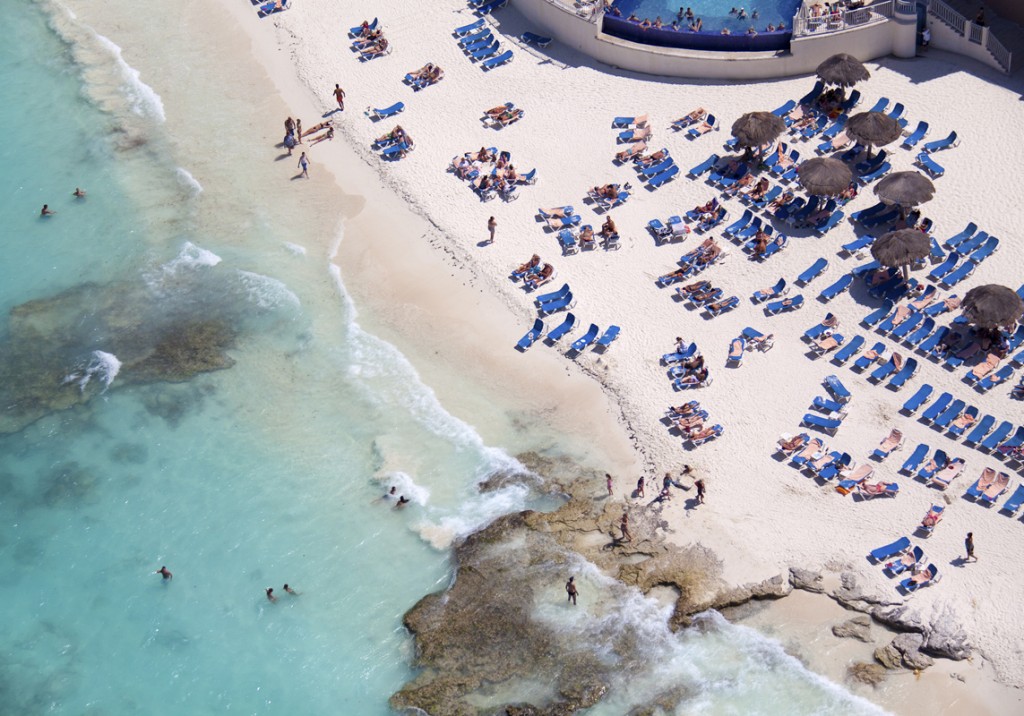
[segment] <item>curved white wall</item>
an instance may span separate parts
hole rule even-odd
[[[813,73],[820,62],[833,54],[845,52],[865,61],[892,54],[897,47],[902,55],[916,40],[915,22],[890,21],[818,36],[809,36],[793,39],[790,54],[758,53],[703,52],[640,45],[603,34],[599,25],[577,16],[574,12],[546,0],[514,0],[514,7],[526,18],[562,43],[606,64],[629,70],[658,75],[706,79],[764,79]]]

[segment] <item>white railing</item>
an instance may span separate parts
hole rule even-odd
[[[841,13],[813,16],[806,6],[800,8],[793,22],[794,36],[817,35],[845,30],[879,22],[883,22],[893,17],[895,6],[895,0],[885,0],[887,1],[866,7],[849,10]]]
[[[916,14],[917,10],[917,4],[911,0],[897,0],[896,5],[896,12],[904,14]]]
[[[978,44],[982,44],[984,31],[984,27],[973,22],[969,24],[969,33],[968,37],[969,41]]]
[[[561,9],[566,12],[577,16],[590,22],[596,23],[600,15],[599,11],[603,5],[602,0],[596,0],[592,1],[586,0],[545,0],[550,4]]]
[[[941,0],[931,0],[928,8],[930,13],[949,26],[960,35],[964,35],[964,28],[966,20],[961,14]]]
[[[997,62],[1001,65],[1005,72],[1010,73],[1012,69],[1012,54],[990,31],[987,37],[986,48],[995,58]]]

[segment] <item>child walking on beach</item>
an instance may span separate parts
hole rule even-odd
[[[298,163],[298,167],[302,170],[300,175],[308,179],[309,177],[308,172],[309,162],[305,153],[306,152],[302,152]]]
[[[344,102],[345,94],[344,90],[337,83],[333,92],[335,98],[338,105],[339,111],[344,111]]]

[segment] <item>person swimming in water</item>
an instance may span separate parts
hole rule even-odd
[[[277,599],[273,594],[273,588],[268,588],[264,591],[266,591],[266,596],[268,600],[272,603],[276,603]]]
[[[44,204],[41,210],[40,215],[41,217],[45,217],[50,216],[57,213],[49,209],[48,204]]]
[[[86,196],[86,192],[78,187],[77,186],[74,192],[73,191],[73,196],[77,198],[83,198]]]
[[[299,593],[292,588],[287,583],[283,585],[284,591],[289,594],[293,596],[299,596]]]
[[[397,508],[402,508],[411,501],[403,495],[400,495],[397,502],[395,506]]]

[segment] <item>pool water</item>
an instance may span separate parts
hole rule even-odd
[[[759,32],[764,32],[769,24],[776,26],[782,21],[789,28],[792,24],[792,19],[801,4],[800,0],[687,0],[616,0],[613,4],[625,18],[633,14],[642,20],[646,17],[652,21],[661,16],[663,24],[668,25],[688,7],[693,11],[693,17],[703,19],[702,30],[706,32],[718,32],[727,28],[733,34],[743,34],[752,26]],[[734,9],[745,9],[747,17],[741,20],[738,13],[729,13]],[[679,18],[680,27],[687,27],[690,22]],[[750,17],[756,11],[757,17]]]

